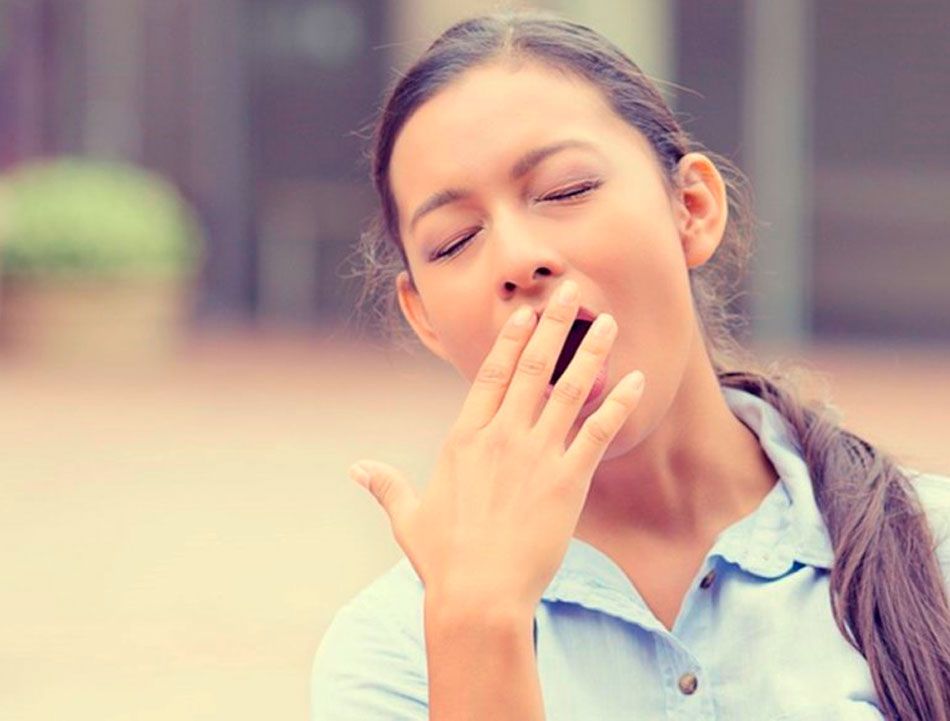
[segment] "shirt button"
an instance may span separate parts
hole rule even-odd
[[[715,569],[709,571],[702,579],[699,586],[703,589],[705,589],[712,585],[716,574]]]
[[[679,677],[678,685],[681,692],[686,695],[691,695],[696,690],[698,683],[697,677],[692,672],[688,672]]]

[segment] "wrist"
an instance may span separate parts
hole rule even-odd
[[[464,629],[471,629],[480,633],[489,632],[509,633],[532,632],[535,609],[534,605],[501,596],[485,597],[436,592],[426,590],[424,605],[424,619],[427,630],[437,630],[454,631]]]

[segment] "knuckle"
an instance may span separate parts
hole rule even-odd
[[[544,373],[548,365],[546,359],[533,355],[528,355],[520,357],[517,368],[519,372],[529,375],[540,375]]]
[[[485,436],[484,441],[486,449],[490,452],[503,452],[511,445],[511,433],[504,426],[499,426]]]
[[[563,499],[570,498],[575,498],[577,493],[577,473],[567,473],[555,478],[549,485],[550,490],[555,496]]]
[[[387,508],[393,492],[394,486],[393,479],[389,476],[375,477],[371,488],[377,497]]]
[[[595,443],[600,445],[605,444],[610,440],[611,434],[605,423],[600,419],[590,417],[584,427],[586,435]]]
[[[566,379],[561,379],[555,386],[552,393],[552,397],[564,402],[573,404],[579,402],[584,397],[584,389],[579,383]]]
[[[452,453],[458,448],[465,446],[470,442],[474,434],[474,430],[457,425],[449,429],[443,444],[443,449],[445,452]]]
[[[489,362],[480,367],[475,379],[478,383],[493,386],[502,385],[507,381],[508,375],[507,369],[502,365],[496,362]]]
[[[550,321],[560,325],[571,325],[575,319],[575,315],[565,308],[556,307],[552,304],[546,311],[545,318]]]

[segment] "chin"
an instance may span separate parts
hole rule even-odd
[[[639,411],[639,407],[632,413],[613,439],[608,446],[601,461],[602,462],[625,455],[637,447],[642,441],[644,436],[637,418]]]

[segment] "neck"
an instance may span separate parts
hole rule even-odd
[[[595,539],[607,536],[648,537],[669,542],[689,542],[712,539],[718,532],[754,510],[777,481],[777,474],[763,450],[755,433],[736,417],[727,404],[703,344],[696,339],[681,382],[668,408],[654,428],[641,427],[640,436],[635,446],[603,461],[596,471],[574,536]],[[650,385],[648,378],[642,411],[646,417],[664,398],[649,399]]]

